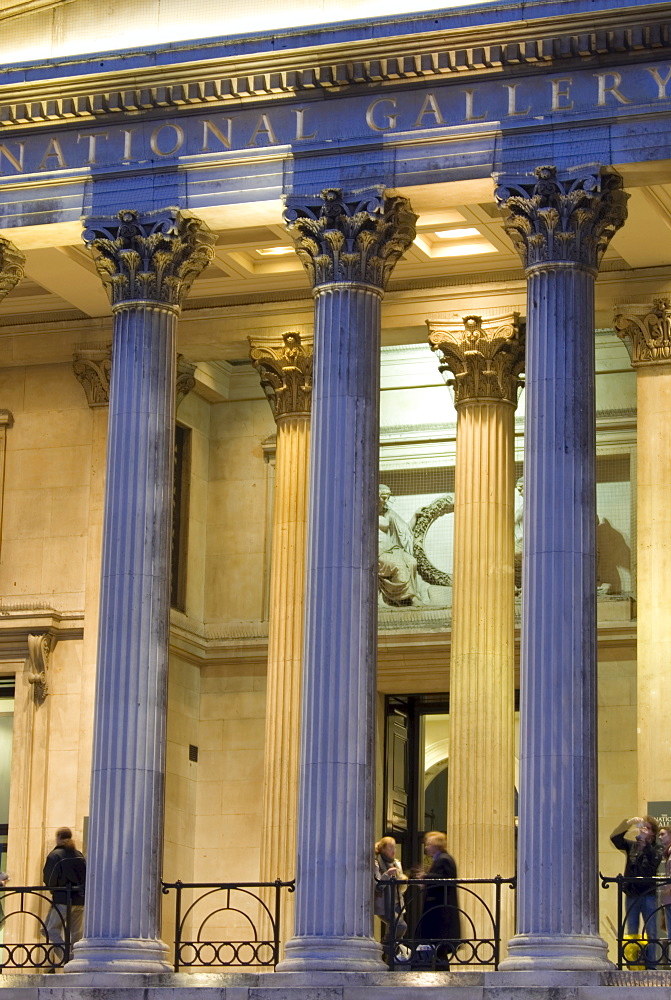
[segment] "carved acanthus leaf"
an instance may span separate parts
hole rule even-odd
[[[24,276],[25,255],[20,251],[7,239],[0,237],[0,299],[4,298],[18,283]]]
[[[37,705],[43,704],[48,692],[48,671],[50,654],[55,643],[52,635],[48,633],[32,634],[27,635],[28,647],[28,659],[27,663],[29,684],[33,685],[34,699]]]
[[[108,405],[110,387],[112,350],[110,345],[100,347],[91,347],[81,348],[73,354],[73,370],[76,377],[82,386],[86,395],[88,405],[93,408]]]
[[[84,390],[88,404],[91,408],[107,406],[109,401],[112,361],[112,344],[99,347],[82,347],[73,353],[73,371]],[[187,360],[181,355],[177,355],[176,398],[176,409],[183,399],[195,386],[194,374],[197,366]]]
[[[447,383],[455,388],[455,406],[469,400],[498,400],[516,405],[520,387],[523,383],[521,376],[524,369],[525,327],[516,312],[509,316],[486,321],[478,316],[465,316],[461,323],[427,321],[430,348],[440,355],[440,372],[450,371],[455,377]]]
[[[176,410],[188,393],[192,391],[196,384],[195,373],[197,365],[189,361],[182,355],[178,353],[177,358],[176,397]]]
[[[118,213],[118,219],[87,219],[83,240],[92,251],[97,268],[108,290],[113,308],[118,307],[129,301],[143,301],[180,307],[194,280],[213,258],[212,246],[216,236],[200,220],[176,209],[170,209],[154,215],[142,216],[135,210],[127,210]]]
[[[250,337],[250,354],[252,362],[259,373],[262,387],[271,406],[276,420],[288,415],[309,414],[311,409],[313,357],[312,343],[305,343],[299,333],[288,332],[282,335],[282,343],[262,344]]]
[[[527,270],[554,262],[572,263],[596,272],[602,256],[614,234],[626,221],[628,196],[622,189],[622,177],[612,168],[596,165],[558,177],[556,166],[542,166],[535,169],[535,178],[498,176],[495,196],[503,215],[505,228]]]
[[[400,197],[385,197],[383,187],[377,187],[360,193],[344,195],[340,189],[325,189],[316,200],[305,201],[296,197],[287,197],[284,218],[298,254],[314,287],[334,282],[361,283],[384,289],[397,262],[414,240],[416,218],[407,199]]]
[[[654,299],[650,308],[639,306],[626,306],[615,310],[614,327],[618,335],[625,343],[630,353],[633,367],[655,365],[671,362],[671,296],[662,295]]]

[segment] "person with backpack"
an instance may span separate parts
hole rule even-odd
[[[86,861],[83,854],[77,850],[69,827],[61,827],[56,832],[56,846],[47,856],[43,870],[43,882],[51,890],[52,904],[45,922],[45,931],[48,943],[62,946],[65,942],[65,929],[67,917],[68,887],[70,887],[70,944],[72,945],[83,937],[83,916],[86,875]]]

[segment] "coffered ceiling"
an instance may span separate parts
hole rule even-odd
[[[385,343],[415,342],[425,338],[424,320],[428,315],[513,309],[524,311],[525,283],[519,260],[508,239],[493,201],[480,200],[454,204],[454,194],[435,186],[407,192],[419,216],[416,241],[395,269],[382,312]],[[310,326],[313,302],[306,277],[281,223],[280,205],[270,207],[252,226],[226,225],[218,227],[214,261],[194,283],[180,322],[180,348],[194,360],[240,360],[247,356],[247,336],[255,331]],[[0,304],[0,350],[4,363],[30,363],[27,336],[44,339],[45,361],[55,352],[69,351],[73,343],[110,339],[112,311],[91,258],[83,244],[44,245],[22,230],[4,231],[26,254],[26,277]],[[611,243],[603,263],[597,291],[597,325],[609,325],[614,302],[648,301],[657,293],[671,290],[671,182],[631,187],[628,222]]]

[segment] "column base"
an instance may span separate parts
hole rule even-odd
[[[157,939],[141,939],[85,938],[74,945],[73,957],[64,968],[65,972],[78,972],[149,973],[162,974],[173,971],[173,966],[168,960],[168,945]]]
[[[276,968],[277,972],[330,971],[358,972],[365,971],[383,971],[387,968],[382,961],[380,945],[371,938],[351,937],[298,936],[291,939],[285,946],[285,956]]]
[[[565,971],[576,970],[606,970],[614,967],[607,957],[607,944],[599,935],[560,935],[521,934],[516,936],[508,943],[508,955],[499,965],[500,971],[549,970]]]

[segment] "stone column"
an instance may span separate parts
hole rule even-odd
[[[163,829],[163,803],[169,608],[169,591],[176,363],[175,334],[181,303],[194,279],[211,259],[213,236],[198,220],[171,209],[148,217],[124,210],[117,219],[90,219],[83,236],[109,289],[114,319],[113,362],[111,375],[93,755],[85,938],[77,944],[68,971],[168,972],[167,949],[160,939],[160,883]]]
[[[281,971],[383,969],[379,945],[372,939],[372,878],[377,619],[377,487],[379,456],[380,305],[389,274],[414,237],[414,216],[404,198],[386,198],[381,187],[349,196],[332,188],[313,200],[288,199],[285,220],[313,285],[315,298],[313,411],[312,426],[298,835],[295,935],[287,944]]]
[[[520,255],[528,278],[526,351],[524,535],[522,603],[520,797],[518,856],[518,926],[503,967],[510,969],[597,969],[607,967],[606,945],[598,933],[596,806],[596,574],[594,286],[600,260],[609,240],[627,216],[621,178],[614,170],[596,165],[559,176],[555,167],[538,167],[534,177],[498,178],[497,197],[508,233]]]
[[[260,876],[262,881],[291,880],[295,874],[300,731],[295,721],[300,717],[309,452],[312,385],[312,339],[293,332],[283,334],[282,343],[276,338],[250,337],[251,356],[274,414],[277,426],[272,544],[264,768],[263,845]],[[285,940],[293,932],[293,895],[285,896],[282,911],[282,933]]]
[[[428,322],[430,347],[441,355],[441,369],[452,371],[457,419],[454,509],[454,549],[452,635],[450,670],[450,763],[448,785],[448,845],[457,860],[460,877],[472,878],[509,877],[515,873],[514,829],[514,417],[524,360],[524,329],[517,314],[486,321],[477,316],[465,316],[462,323]],[[513,894],[507,889],[502,896],[504,938],[512,933]],[[481,909],[472,905],[470,911],[481,936],[492,936]],[[475,889],[492,905],[495,897],[484,887]]]
[[[671,707],[665,694],[671,654],[671,632],[660,624],[668,620],[671,603],[671,298],[662,295],[649,305],[629,305],[616,310],[614,328],[627,345],[637,377],[637,629],[638,802],[641,816],[649,811],[648,802],[671,801],[671,776],[661,762],[668,760],[671,752]]]

